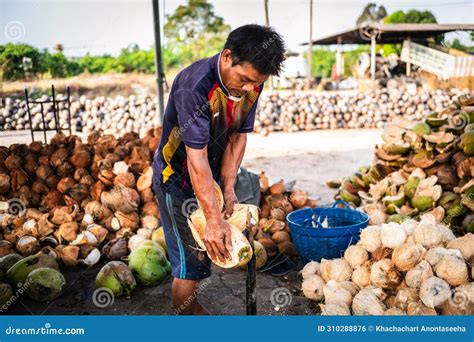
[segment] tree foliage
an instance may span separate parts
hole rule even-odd
[[[374,22],[378,22],[385,18],[387,16],[387,12],[384,6],[378,6],[374,3],[368,3],[363,10],[363,11],[356,21],[356,26],[360,26],[364,24]]]
[[[189,0],[187,5],[182,5],[177,8],[173,14],[167,16],[167,21],[164,27],[164,32],[166,41],[165,50],[165,55],[171,58],[173,54],[179,56],[180,65],[185,65],[216,53],[222,49],[227,36],[230,31],[230,26],[224,23],[224,19],[214,13],[213,5],[204,0]],[[173,57],[169,61],[174,62]]]

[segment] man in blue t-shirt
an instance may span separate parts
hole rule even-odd
[[[173,305],[177,314],[208,314],[207,310],[197,302],[196,291],[198,282],[210,275],[210,260],[205,253],[195,249],[196,244],[187,223],[187,217],[196,206],[196,197],[203,208],[207,223],[205,242],[206,249],[212,260],[230,258],[229,252],[232,248],[229,225],[221,215],[213,189],[213,180],[218,181],[224,194],[225,214],[231,215],[236,198],[234,190],[236,178],[246,147],[246,134],[253,131],[257,103],[265,82],[270,75],[279,75],[284,59],[285,47],[281,36],[270,28],[257,25],[245,25],[231,32],[226,41],[223,51],[212,57],[198,61],[181,71],[174,80],[165,112],[161,141],[154,157],[154,188],[158,203],[174,280],[172,289]]]

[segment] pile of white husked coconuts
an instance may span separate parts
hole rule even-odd
[[[292,132],[306,130],[348,128],[383,128],[386,122],[392,121],[396,116],[402,116],[411,120],[419,120],[431,112],[440,110],[448,106],[461,94],[468,93],[467,90],[452,89],[448,92],[439,90],[429,91],[418,88],[410,92],[401,87],[397,88],[383,88],[364,93],[360,92],[340,93],[276,92],[267,95],[263,93],[260,101],[258,114],[254,130],[264,135],[274,131]]]
[[[291,132],[305,130],[345,128],[358,128],[383,127],[386,122],[401,114],[410,119],[420,119],[432,111],[446,107],[464,91],[454,89],[448,92],[439,90],[433,91],[426,91],[419,88],[409,92],[402,86],[378,89],[365,93],[327,93],[281,92],[263,93],[259,103],[255,127],[255,131],[265,135],[273,131],[282,131]],[[101,128],[106,134],[122,135],[127,132],[134,131],[144,136],[147,130],[158,126],[157,105],[157,98],[145,95],[132,95],[128,96],[118,96],[114,98],[102,96],[92,98],[71,96],[71,119],[72,131],[87,133]],[[7,97],[0,102],[0,130],[17,130],[30,129],[26,101],[21,98],[16,99]],[[32,104],[30,109],[33,116],[32,124],[35,129],[42,129],[41,104]],[[68,116],[67,103],[62,101],[58,106],[60,126],[66,129]],[[54,117],[52,104],[44,104],[46,126],[50,129],[54,128]],[[64,94],[59,94],[55,97],[59,100],[65,99]],[[43,101],[49,98],[45,95],[36,100]]]
[[[474,289],[472,263],[474,256],[474,234],[469,233],[461,237],[456,238],[450,228],[437,222],[434,216],[427,214],[418,221],[410,219],[400,224],[393,222],[386,224],[370,226],[362,230],[360,241],[346,249],[342,257],[330,260],[312,261],[305,265],[301,272],[303,277],[302,288],[305,297],[320,303],[321,315],[474,315]]]

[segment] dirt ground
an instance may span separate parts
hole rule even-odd
[[[369,164],[373,157],[373,146],[379,141],[380,130],[338,130],[336,131],[319,131],[292,133],[274,133],[267,137],[256,135],[249,135],[247,152],[242,165],[255,172],[265,170],[268,175],[274,179],[297,180],[296,186],[306,190],[313,196],[321,196],[321,203],[333,202],[334,191],[325,186],[326,180],[346,176],[355,171],[359,166]],[[173,314],[171,299],[171,278],[160,285],[148,288],[137,286],[130,299],[116,297],[112,302],[102,301],[98,296],[94,301],[95,275],[106,261],[89,268],[62,269],[68,283],[62,296],[50,303],[40,303],[32,301],[23,296],[13,302],[5,314],[80,315],[150,315]],[[300,288],[301,282],[296,270],[283,277],[274,277],[270,275],[257,273],[257,306],[259,315],[300,315],[317,314],[319,311],[316,305],[302,296]],[[201,284],[199,299],[212,313],[220,315],[245,315],[245,272],[238,270],[225,270],[213,266],[212,276]],[[0,145],[8,145],[14,142],[30,142],[30,136],[24,132],[1,132],[0,137]]]

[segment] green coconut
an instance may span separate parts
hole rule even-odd
[[[458,217],[465,214],[467,212],[467,208],[461,203],[461,199],[460,198],[452,202],[448,209],[446,211],[446,216],[450,218],[453,218]]]
[[[434,158],[433,153],[432,151],[429,151],[425,149],[421,149],[423,150],[419,150],[416,154],[412,156],[412,162],[416,167],[423,168],[427,168],[433,165],[436,161]]]
[[[464,133],[463,133],[460,141],[459,146],[467,156],[474,156],[474,131],[468,131]]]
[[[160,249],[160,251],[164,254],[162,255],[166,255],[166,251],[159,242],[151,240],[144,240],[138,244],[138,247],[154,247]]]
[[[407,197],[411,199],[415,195],[416,189],[418,186],[420,182],[420,178],[418,177],[412,177],[408,179],[408,180],[404,185],[404,192]]]
[[[152,233],[151,240],[154,241],[158,242],[163,248],[165,252],[167,251],[166,242],[164,231],[163,227],[159,227]]]
[[[411,200],[411,206],[415,208],[422,212],[429,209],[433,207],[434,203],[433,197],[429,196],[414,196]]]
[[[329,188],[333,189],[337,189],[341,186],[341,182],[338,180],[328,180],[327,182],[326,180],[326,184]]]
[[[387,223],[392,222],[400,224],[401,223],[409,218],[408,216],[401,214],[392,214],[394,215],[390,215],[387,219]]]
[[[119,297],[124,295],[128,298],[130,298],[132,292],[136,286],[136,281],[131,270],[124,262],[118,261],[111,261],[102,267],[96,277],[96,287],[103,287],[107,288],[111,290],[115,297]]]
[[[384,197],[384,202],[386,206],[387,206],[391,204],[395,205],[396,207],[400,207],[404,204],[406,199],[403,191],[402,193],[396,194],[398,195],[388,196]]]
[[[39,301],[50,301],[55,299],[59,297],[66,283],[64,276],[58,271],[54,269],[46,267],[40,267],[30,272],[27,277],[26,282],[28,285],[26,288],[26,292],[29,297],[34,300]]]
[[[166,277],[170,268],[169,262],[167,261],[165,256],[160,249],[153,247],[138,247],[129,255],[128,259],[130,268],[140,283],[146,286],[156,285],[162,282]]]
[[[448,116],[446,115],[439,117],[439,114],[435,112],[428,115],[425,119],[426,123],[433,128],[441,127],[442,126],[448,122]]]
[[[474,186],[472,186],[463,192],[463,194],[461,200],[462,205],[463,205],[468,208],[472,211],[474,211]]]
[[[0,258],[0,270],[6,273],[10,267],[14,265],[16,262],[20,261],[23,257],[20,255],[16,253],[10,253],[12,254],[8,254]]]
[[[4,305],[8,303],[12,298],[14,294],[12,289],[10,285],[9,284],[1,283],[0,284],[0,310],[2,309]]]
[[[410,144],[405,142],[400,142],[402,143],[396,143],[386,144],[382,145],[382,149],[388,153],[391,154],[398,155],[402,155],[409,151],[410,147]]]
[[[474,231],[474,214],[470,214],[472,215],[467,215],[464,219],[462,223],[462,227],[463,226],[465,231],[473,233]]]
[[[340,195],[341,199],[347,202],[351,202],[358,206],[361,204],[361,200],[359,196],[352,194],[349,192],[345,190],[341,190]]]
[[[438,204],[442,206],[446,209],[448,208],[451,203],[459,199],[460,197],[457,193],[446,191],[448,192],[443,192],[442,196],[441,197],[438,202]]]
[[[467,125],[466,126],[464,130],[464,132],[467,132],[474,131],[474,123],[471,123]]]
[[[431,129],[429,125],[425,122],[420,121],[413,126],[412,129],[418,136],[421,136],[426,135],[431,133]]]
[[[389,214],[394,214],[398,213],[398,208],[395,204],[391,203],[386,206],[386,212]]]
[[[24,284],[29,273],[34,270],[39,268],[43,268],[47,267],[59,271],[59,266],[55,258],[49,255],[43,254],[36,254],[24,258],[20,260],[8,269],[6,276],[8,280],[12,285],[16,287],[20,287]]]

